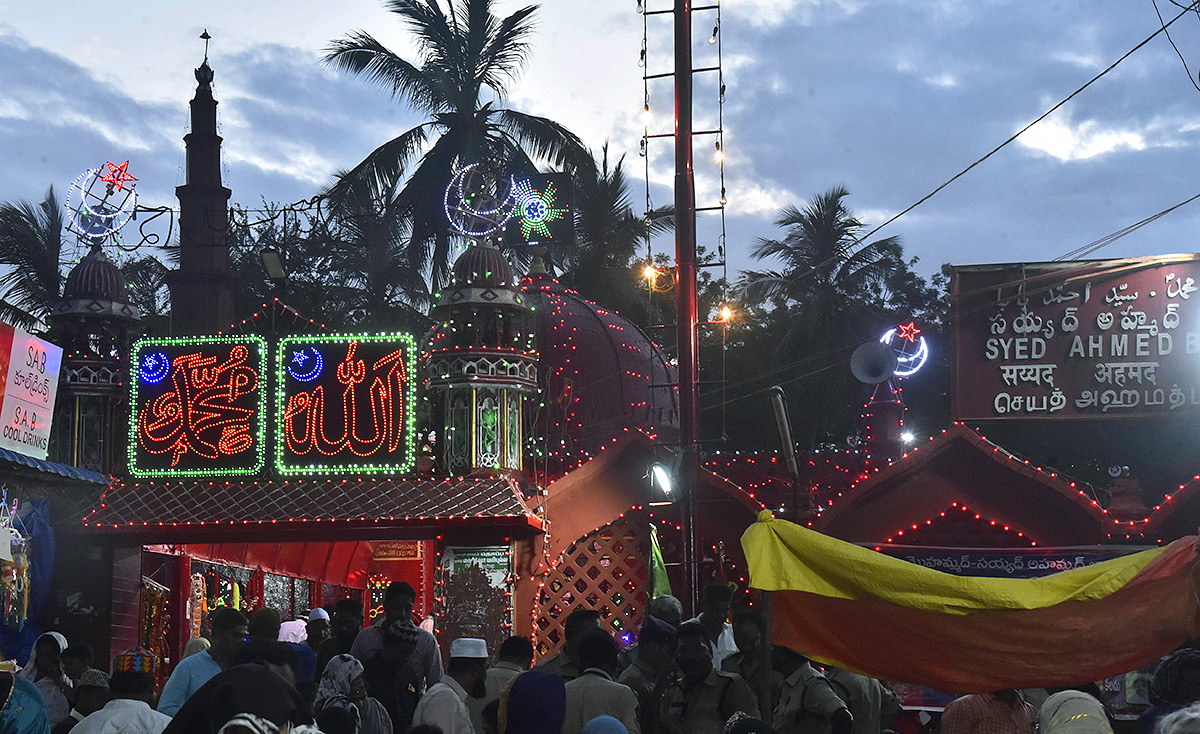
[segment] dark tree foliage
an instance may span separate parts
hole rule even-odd
[[[855,348],[894,325],[915,319],[933,344],[934,362],[900,387],[922,388],[905,392],[905,399],[913,403],[907,422],[924,421],[930,429],[942,427],[948,418],[944,340],[941,334],[947,306],[940,294],[944,282],[939,276],[932,286],[913,270],[916,260],[905,260],[898,236],[863,243],[859,239],[865,227],[844,204],[849,192],[839,185],[815,197],[802,208],[785,207],[776,223],[785,231],[781,239],[760,239],[753,251],[754,258],[782,263],[781,269],[743,272],[739,287],[748,317],[759,320],[759,325],[736,330],[736,346],[726,353],[728,379],[723,400],[730,446],[737,448],[773,449],[779,445],[774,431],[762,431],[763,420],[769,420],[768,387],[778,384],[786,390],[795,441],[802,450],[830,447],[846,448],[848,438],[860,429],[859,412],[873,389],[854,380],[848,362]]]
[[[429,324],[425,312],[430,300],[423,278],[406,264],[399,251],[403,248],[403,233],[398,229],[397,220],[368,207],[338,210],[333,216],[320,216],[314,211],[292,212],[269,203],[254,221],[232,227],[230,232],[232,269],[237,275],[236,312],[248,316],[276,296],[305,316],[336,330],[398,330],[420,335]],[[273,284],[266,272],[259,254],[268,247],[278,250],[287,272],[286,282]]]
[[[0,320],[31,331],[43,328],[52,303],[60,296],[63,280],[61,261],[64,246],[63,235],[65,224],[63,207],[51,185],[42,201],[37,203],[22,201],[0,204],[0,267],[5,271],[0,277]]]

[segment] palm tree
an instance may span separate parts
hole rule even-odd
[[[64,212],[51,186],[42,201],[37,204],[26,201],[0,204],[0,266],[8,266],[8,271],[0,277],[0,319],[28,330],[42,328],[53,302],[60,296],[62,281],[60,258],[63,246]]]
[[[558,123],[499,105],[528,58],[536,6],[527,6],[502,19],[492,12],[497,0],[445,0],[448,10],[443,10],[441,0],[387,0],[386,7],[400,19],[417,40],[418,58],[415,62],[404,59],[364,31],[355,31],[332,43],[324,59],[327,64],[378,83],[429,119],[377,148],[351,170],[340,172],[329,193],[334,203],[376,201],[407,176],[403,185],[382,211],[405,220],[409,239],[404,252],[409,265],[421,272],[429,271],[435,293],[447,279],[453,235],[442,211],[443,194],[456,169],[468,163],[486,164],[498,171],[535,170],[531,156],[571,170],[589,158],[579,138]]]
[[[636,215],[630,202],[629,181],[625,173],[623,155],[613,166],[610,162],[607,141],[601,149],[600,156],[577,169],[574,177],[575,245],[568,248],[554,247],[548,254],[548,260],[559,273],[559,281],[586,297],[618,311],[642,326],[664,323],[663,313],[648,300],[643,272],[647,263],[642,252],[648,237],[671,231],[674,225],[674,212],[671,206],[658,207],[642,216]]]
[[[856,387],[845,364],[854,348],[878,329],[885,320],[880,304],[890,276],[904,265],[899,237],[893,236],[862,244],[859,236],[864,226],[843,203],[849,192],[844,186],[837,186],[811,199],[803,209],[787,205],[775,223],[786,230],[783,239],[760,238],[750,254],[757,260],[772,258],[783,261],[783,270],[744,271],[739,286],[748,301],[764,299],[774,304],[772,318],[782,319],[782,333],[775,355],[776,367],[790,366],[777,372],[779,381],[797,381],[788,387],[789,402],[795,403],[791,414],[798,419],[797,436],[810,443],[823,435],[847,428],[856,406]]]
[[[784,270],[744,271],[740,286],[750,301],[764,298],[794,309],[792,324],[788,336],[791,340],[823,331],[836,331],[853,325],[869,314],[878,312],[871,305],[891,274],[903,264],[900,237],[894,236],[861,244],[858,236],[864,226],[848,209],[843,200],[850,194],[844,186],[836,186],[810,200],[802,210],[792,205],[783,208],[775,224],[786,229],[783,239],[759,239],[751,254],[755,260],[773,258],[784,261]]]
[[[564,261],[574,271],[601,268],[627,268],[647,236],[644,221],[634,214],[629,197],[629,183],[624,170],[624,155],[610,168],[607,141],[602,148],[600,160],[581,168],[575,177],[576,243],[574,250]]]
[[[404,255],[404,232],[399,221],[386,210],[378,211],[368,208],[338,211],[335,232],[338,240],[334,248],[334,268],[344,276],[344,280],[335,290],[341,289],[340,299],[346,308],[346,318],[359,326],[405,330],[419,335],[432,324],[425,313],[432,299],[420,271],[412,267]]]

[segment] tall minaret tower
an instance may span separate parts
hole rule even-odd
[[[233,292],[227,231],[230,190],[222,185],[220,153],[222,139],[216,132],[216,102],[212,94],[213,71],[207,62],[207,32],[205,32],[206,52],[203,64],[194,71],[198,86],[191,104],[191,130],[184,138],[186,150],[186,183],[175,188],[180,207],[180,252],[179,267],[169,281],[171,293],[172,332],[176,334],[215,333],[233,321]]]

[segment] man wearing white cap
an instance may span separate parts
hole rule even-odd
[[[485,640],[475,638],[458,638],[451,644],[448,674],[429,688],[417,705],[413,718],[413,725],[426,724],[436,726],[445,734],[475,734],[466,702],[470,695],[484,696],[488,654]]]
[[[319,650],[321,643],[330,637],[331,623],[330,616],[325,609],[318,607],[310,611],[306,627],[307,638],[305,642],[315,653]]]

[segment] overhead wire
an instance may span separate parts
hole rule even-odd
[[[1179,58],[1184,68],[1189,81],[1196,90],[1200,93],[1200,85],[1194,77],[1189,68],[1186,60],[1163,23],[1163,17],[1157,5],[1156,0],[1151,1],[1167,39]],[[1188,10],[1185,8],[1184,13]]]
[[[1174,205],[1057,257],[1050,262],[1061,262],[1088,256],[1129,234],[1200,198],[1200,194],[1196,194]],[[847,341],[821,352],[810,354],[752,377],[728,384],[727,388],[736,388],[779,373],[788,371],[852,347],[856,342]],[[958,298],[969,297],[1001,288],[1019,286],[1035,280],[1048,279],[1050,285],[1042,285],[1022,292],[1028,297],[1042,294],[1061,284],[1057,274],[1040,273],[1036,275],[957,293]],[[840,365],[848,364],[850,360],[844,359],[772,384],[784,385],[799,381]],[[720,403],[702,406],[701,411],[714,409],[767,392],[772,386],[767,386],[724,400]],[[991,304],[958,312],[958,317],[969,316],[990,308]],[[954,317],[950,316],[945,324],[949,327],[954,324]],[[1124,269],[1137,269],[1143,265],[1127,265]]]
[[[1133,54],[1146,45],[1160,34],[1166,33],[1168,28],[1200,4],[1200,0],[1195,0],[1168,22],[1160,24],[1160,28],[1139,43],[1081,86],[984,155],[918,200],[872,229],[849,245],[845,250],[815,265],[796,279],[800,280],[811,275],[823,267],[834,262],[881,230],[915,209],[1010,144],[1035,125],[1046,118],[1111,71]]]

